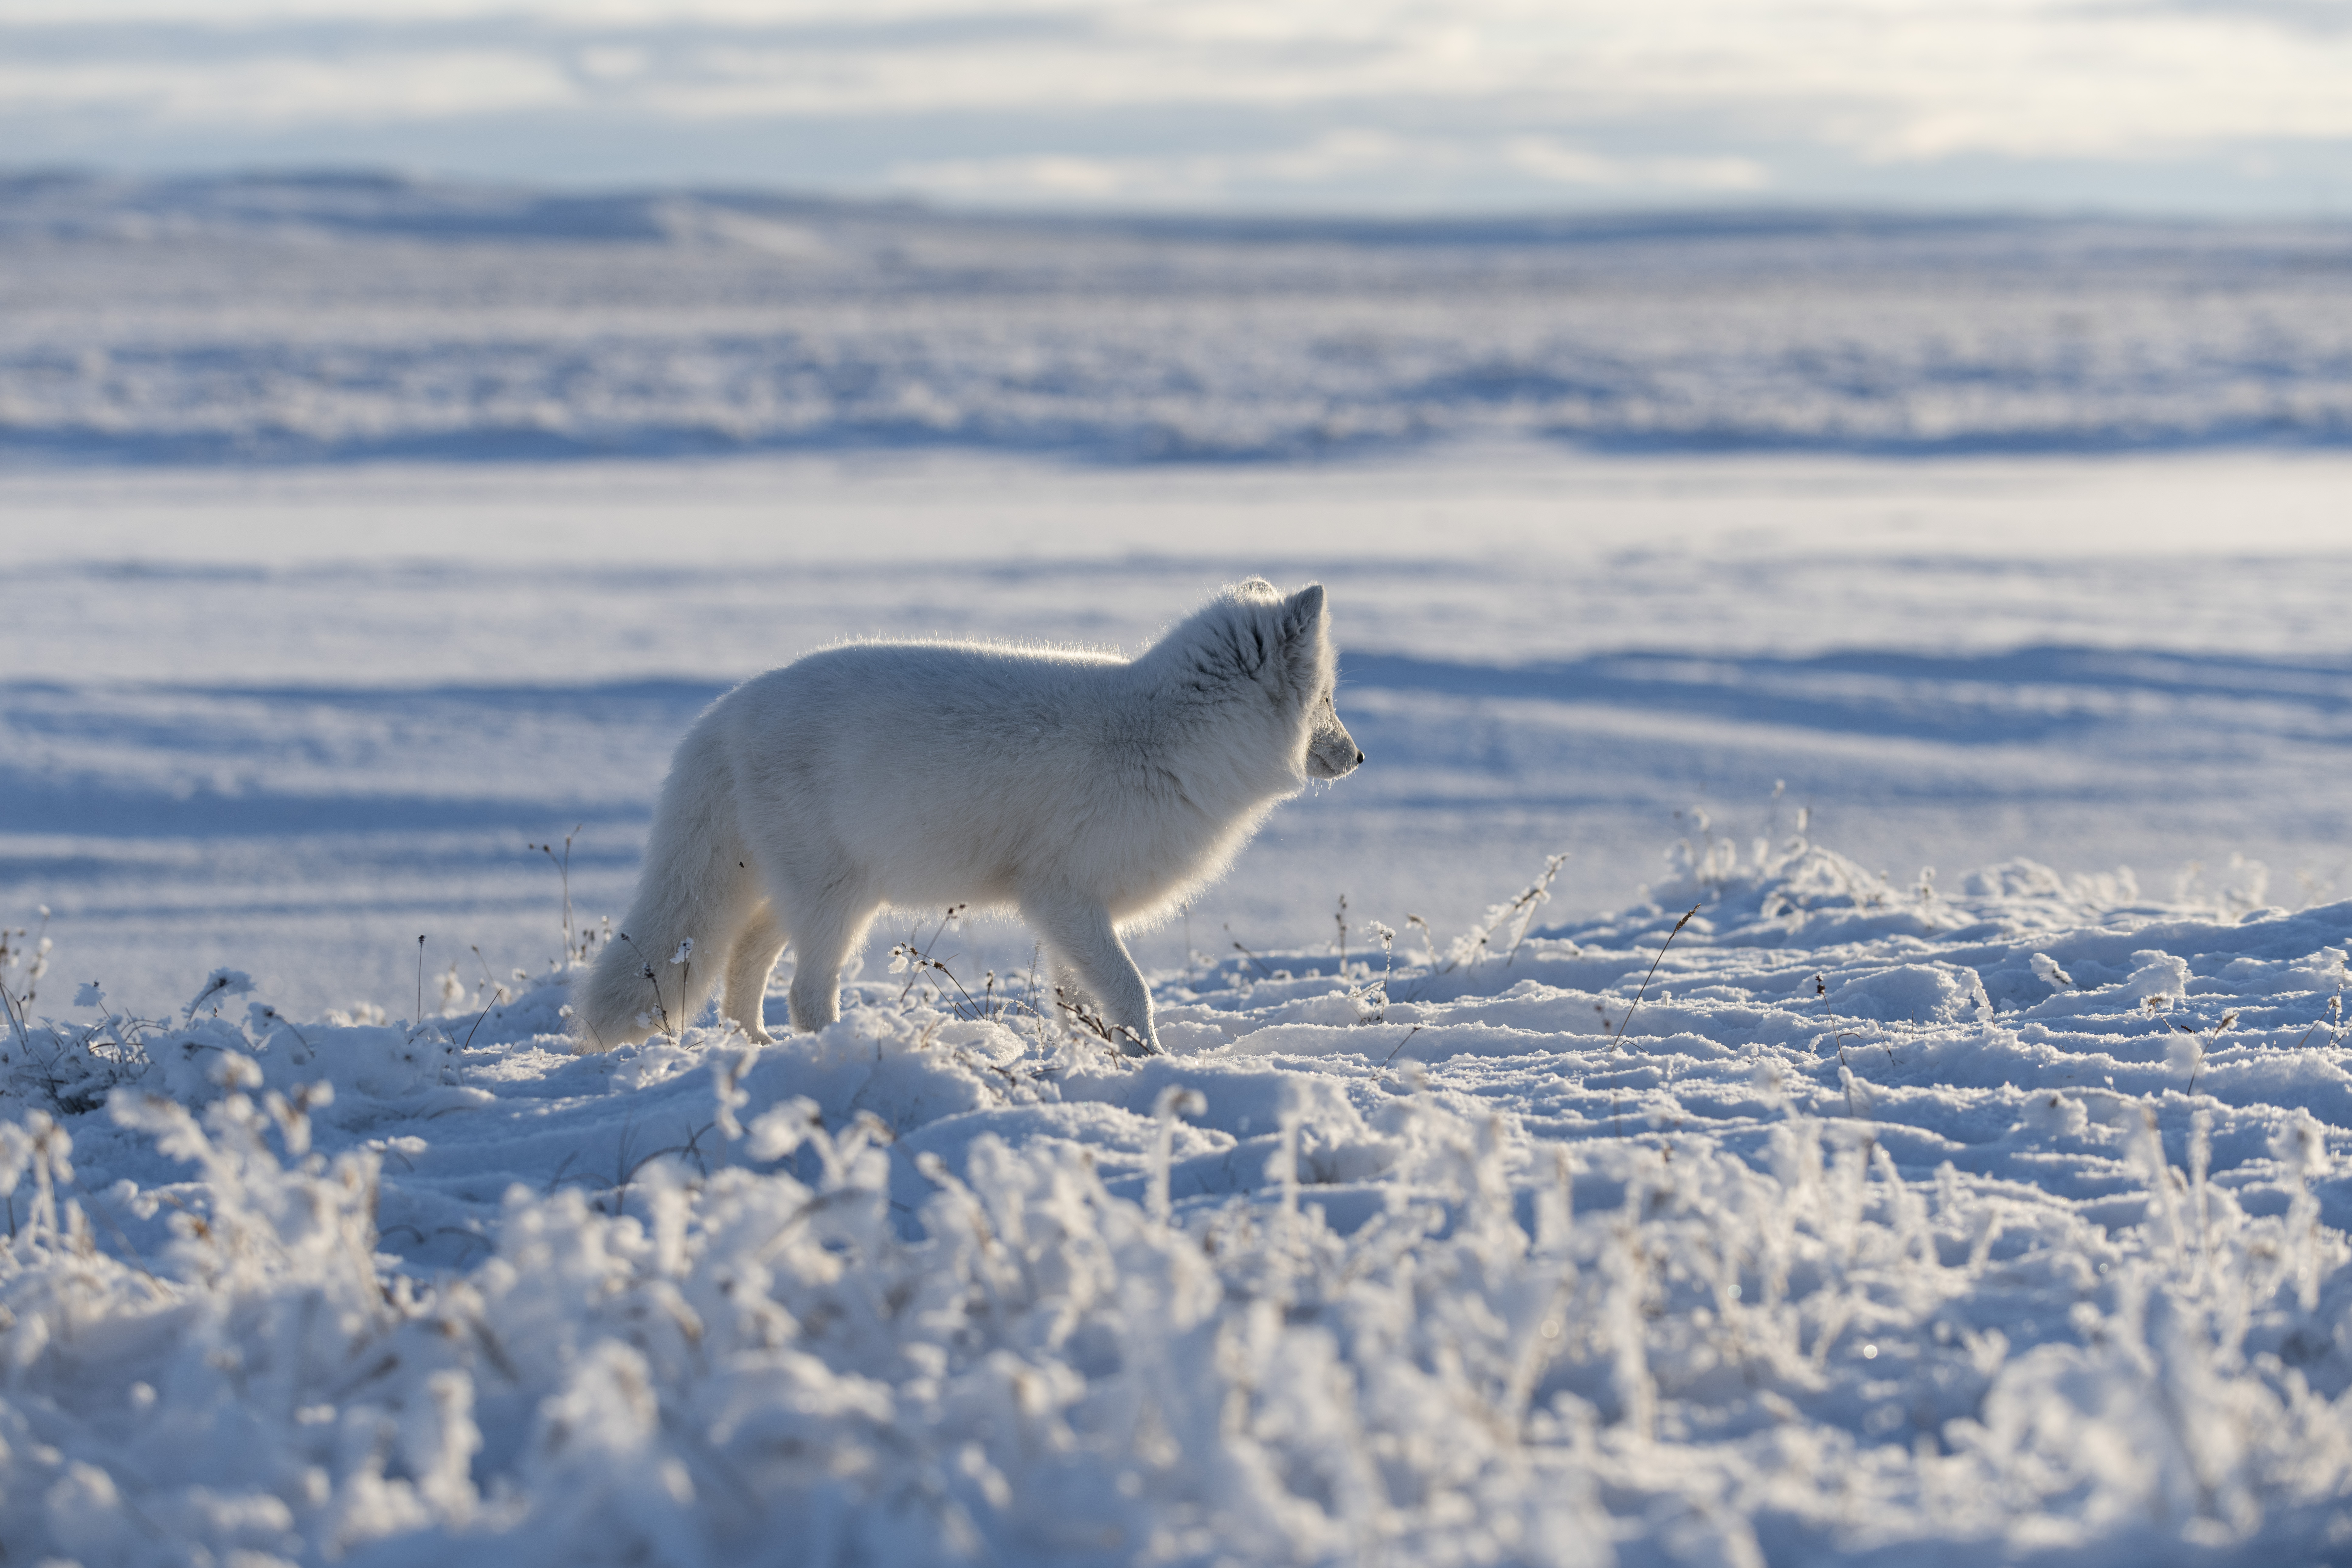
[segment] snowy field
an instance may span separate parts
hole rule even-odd
[[[1429,225],[1023,221],[714,194],[579,196],[351,180],[126,184],[31,175],[0,182],[0,449],[138,458],[650,454],[942,446],[1075,454],[1090,459],[1277,458],[1375,450],[1478,432],[1520,432],[1613,449],[1778,447],[1898,453],[2161,449],[2254,440],[2341,447],[2352,435],[2352,246],[2343,223],[2266,226],[1760,214]]]
[[[1896,881],[2027,856],[2074,876],[2129,866],[2146,887],[2296,905],[2352,892],[2352,805],[2341,775],[2352,683],[2352,539],[2337,519],[2352,463],[2330,453],[2081,458],[1580,458],[1520,444],[1297,468],[1100,469],[971,454],[577,464],[383,465],[254,471],[54,469],[0,474],[0,541],[15,589],[0,628],[0,872],[14,927],[48,905],[62,963],[154,1010],[217,964],[249,970],[279,1004],[306,1012],[365,998],[414,1008],[417,935],[433,971],[540,971],[562,951],[557,870],[526,846],[576,836],[572,889],[591,920],[624,908],[655,788],[691,715],[734,681],[843,636],[950,633],[1139,647],[1216,585],[1252,574],[1330,584],[1347,718],[1375,765],[1291,804],[1194,914],[1192,945],[1293,946],[1320,939],[1342,894],[1363,917],[1458,930],[1562,849],[1556,910],[1595,913],[1637,897],[1700,809],[1741,841],[1796,822]],[[1028,959],[1019,928],[979,926],[961,952],[1001,969]],[[1148,963],[1181,964],[1182,930],[1142,936]]]
[[[365,184],[145,186],[22,181],[0,205],[0,976],[15,1006],[0,1051],[0,1543],[26,1562],[2303,1563],[2352,1556],[2352,1061],[2340,999],[2352,933],[2352,244],[2340,230],[1813,221],[1234,234],[998,222],[708,198],[584,201]],[[591,1059],[561,1040],[563,837],[577,928],[621,910],[669,746],[729,683],[845,635],[950,633],[1138,647],[1223,581],[1328,584],[1360,773],[1291,803],[1187,919],[1138,937],[1171,1054],[1133,1067],[1039,1014],[1019,926],[887,919],[835,1028],[755,1051],[713,1026]],[[889,947],[913,937],[947,969],[892,972]]]

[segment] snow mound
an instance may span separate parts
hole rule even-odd
[[[81,1023],[10,1015],[0,1167],[11,1228],[0,1263],[0,1537],[26,1560],[405,1563],[1265,1562],[1522,1563],[2283,1560],[2326,1552],[2352,1523],[2352,1187],[2340,1171],[2352,1106],[2341,1010],[2352,905],[2231,910],[2154,904],[2114,879],[2068,882],[2025,862],[1899,889],[1801,840],[1741,853],[1702,840],[1640,908],[1538,930],[1542,882],[1461,942],[1355,961],[1294,952],[1159,977],[1168,1056],[1131,1064],[1013,1000],[867,985],[827,1031],[761,1048],[714,1026],[594,1058],[564,1054],[557,984],[426,1020],[287,1019],[216,973],[176,1020],[129,1019],[89,992]]]

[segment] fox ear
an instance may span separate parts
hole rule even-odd
[[[1310,584],[1285,601],[1282,611],[1282,630],[1286,641],[1314,634],[1319,626],[1325,607],[1325,592],[1321,584]]]

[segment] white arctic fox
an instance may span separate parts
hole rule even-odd
[[[1158,1049],[1147,985],[1117,933],[1119,925],[1163,912],[1222,869],[1274,805],[1314,779],[1339,779],[1364,761],[1332,702],[1336,662],[1319,584],[1285,597],[1261,579],[1229,587],[1139,658],[959,643],[852,644],[816,653],[746,682],[706,710],[679,745],[659,799],[643,872],[624,931],[573,988],[578,1043],[605,1050],[648,1037],[656,1006],[678,1024],[695,1016],[721,975],[723,1013],[764,1043],[761,1006],[769,974],[789,940],[798,960],[788,999],[793,1026],[815,1031],[838,1017],[839,970],[880,907],[1013,906],[1045,939],[1063,970],[1139,1051]],[[689,938],[690,963],[670,963]]]

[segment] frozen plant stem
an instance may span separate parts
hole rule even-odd
[[[551,844],[527,844],[526,848],[542,852],[558,867],[562,893],[562,924],[565,955],[567,963],[582,955],[576,950],[579,945],[575,940],[572,905],[569,891],[568,867],[570,854],[575,838],[582,830],[582,825],[577,825],[562,840],[562,854],[559,859]]]
[[[945,963],[933,958],[928,950],[936,947],[939,939],[967,906],[962,903],[947,907],[932,938],[919,942],[911,930],[906,942],[895,945],[891,951],[890,973],[906,969],[909,974],[898,1001],[903,1006],[925,971],[929,968],[946,975],[969,1004],[972,1001],[969,994],[949,971]],[[973,1003],[973,1016],[979,1016],[978,1005]],[[950,1008],[960,1016],[963,1016],[961,1009]]]
[[[19,927],[12,932],[0,927],[0,976],[20,964],[26,968],[26,991],[14,996],[13,1008],[28,1017],[29,1005],[37,998],[38,983],[47,969],[47,954],[52,944],[47,935],[52,915],[47,905],[39,905],[40,926],[36,932]],[[9,939],[12,934],[19,941],[12,951]],[[8,990],[5,979],[0,979],[0,993]]]
[[[2194,1099],[2197,1079],[2201,1070],[2206,1055],[2220,1035],[2233,1026],[2238,1016],[2234,1009],[2225,1013],[2221,1019],[2201,1037],[2196,1036],[2195,1032],[2182,1029],[2196,1040],[2187,1095]]]
[[[1122,1024],[1115,1026],[1083,1000],[1071,1001],[1063,987],[1057,985],[1055,989],[1055,1005],[1069,1015],[1087,1031],[1115,1049],[1114,1059],[1124,1063],[1124,1058],[1159,1055],[1132,1026]]]
[[[1369,931],[1380,945],[1383,957],[1382,969],[1377,977],[1372,976],[1367,963],[1367,980],[1362,986],[1350,988],[1348,994],[1360,1003],[1378,998],[1378,1005],[1365,1023],[1378,1024],[1385,1022],[1388,1001],[1387,988],[1392,974],[1393,952],[1396,932],[1383,922],[1375,921],[1369,923]]]
[[[639,959],[641,973],[652,987],[655,998],[655,1012],[661,1023],[663,1033],[672,1035],[673,1041],[677,1037],[672,1030],[656,970],[645,957],[641,949],[625,931],[616,933],[621,941],[627,943]]]
[[[23,1014],[17,1005],[15,997],[5,985],[0,985],[0,1008],[5,1008],[8,1020],[18,1038],[21,1047],[30,1054],[31,1048],[29,1036]]]
[[[1230,924],[1226,923],[1223,928],[1229,938],[1233,938],[1232,945],[1234,950],[1242,954],[1246,962],[1258,971],[1261,976],[1271,979],[1271,974],[1257,959],[1254,952],[1236,938],[1231,931]]]
[[[912,939],[891,949],[891,973],[904,968],[909,973],[898,1002],[904,1008],[913,989],[927,971],[944,976],[962,1000],[949,998],[934,988],[928,992],[926,1001],[945,1000],[950,1014],[960,1019],[994,1018],[993,971],[987,972],[988,1004],[974,998],[944,962],[932,957],[915,945]]]
[[[2341,1013],[2342,994],[2340,990],[2330,1001],[2326,1016],[2315,1021],[2295,1043],[2295,1048],[2299,1050],[2324,1024],[2330,1026],[2332,1047],[2336,1042]]]
[[[1518,931],[1506,962],[1506,969],[1509,968],[1525,940],[1537,912],[1549,900],[1549,889],[1570,856],[1567,851],[1548,856],[1546,869],[1538,882],[1521,895],[1518,901],[1525,910]]]
[[[1616,1029],[1616,1042],[1622,1043],[1646,992],[1646,987],[1674,941],[1698,911],[1701,904],[1695,904],[1676,922],[1649,970],[1632,1006]]]

